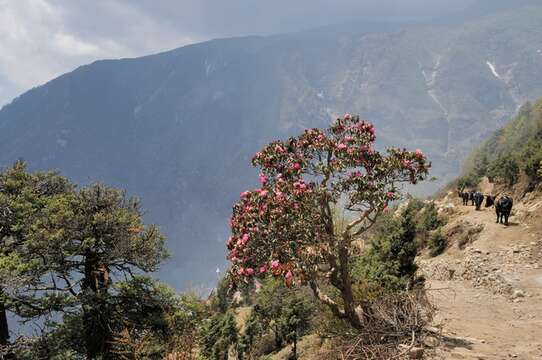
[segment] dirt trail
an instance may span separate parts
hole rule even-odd
[[[473,207],[461,205],[450,195],[439,204],[451,212],[448,228],[468,226],[482,230],[462,250],[453,242],[447,252],[437,258],[420,260],[420,266],[427,275],[431,295],[439,310],[437,318],[443,325],[443,332],[456,339],[445,342],[445,346],[435,358],[444,359],[542,359],[542,207],[529,204],[516,204],[516,216],[511,217],[510,226],[495,224],[494,208],[475,211]]]

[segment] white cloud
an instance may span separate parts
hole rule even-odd
[[[154,19],[127,5],[115,4],[115,1],[90,2],[95,13],[87,14],[84,3],[78,1],[50,0],[0,0],[0,107],[10,101],[16,96],[31,88],[44,83],[83,64],[104,58],[132,57],[160,51],[193,42],[192,38],[180,35],[173,28],[162,25]],[[82,29],[81,22],[84,18],[94,29]],[[99,30],[103,21],[107,31]]]
[[[96,55],[100,49],[95,45],[76,38],[72,35],[59,32],[54,35],[53,42],[53,46],[60,52],[66,55],[71,56],[81,56]]]

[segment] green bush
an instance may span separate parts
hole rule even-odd
[[[430,203],[424,207],[424,211],[422,212],[420,217],[417,223],[417,231],[421,233],[427,233],[445,225],[445,220],[439,217],[437,209],[434,203]]]
[[[527,146],[522,156],[524,163],[524,167],[523,169],[529,177],[532,182],[539,182],[541,179],[542,159],[542,136],[541,138],[531,141]]]
[[[262,285],[255,298],[255,311],[259,316],[263,328],[270,329],[273,333],[275,338],[276,348],[280,349],[283,345],[291,343],[295,340],[293,333],[300,335],[304,334],[308,329],[308,325],[315,309],[312,303],[312,296],[307,289],[301,288],[290,288],[285,285],[282,279],[267,279]]]
[[[238,332],[233,314],[229,312],[225,314],[217,314],[210,318],[202,331],[202,336],[201,351],[206,359],[217,360],[227,360],[229,347],[237,343],[238,336]]]
[[[352,275],[354,280],[363,283],[372,284],[378,287],[389,290],[403,290],[411,286],[415,279],[415,274],[417,267],[414,260],[417,253],[416,234],[416,227],[413,208],[407,207],[400,218],[390,214],[381,217],[377,224],[376,231],[376,235],[368,251],[355,261],[353,266]]]
[[[459,178],[457,182],[457,187],[462,190],[464,189],[473,188],[477,186],[480,181],[481,177],[480,176],[477,172],[473,172],[465,175]]]
[[[509,186],[513,185],[517,182],[520,170],[520,167],[515,157],[511,154],[498,155],[500,156],[490,165],[487,176],[493,179],[497,179]]]
[[[430,236],[428,245],[430,254],[432,257],[437,256],[443,253],[446,248],[448,243],[446,238],[442,235],[441,231],[440,230],[435,232]]]

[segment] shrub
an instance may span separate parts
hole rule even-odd
[[[442,234],[440,230],[435,232],[430,236],[428,245],[429,247],[430,255],[434,257],[439,255],[446,249],[447,245],[447,240]]]
[[[445,220],[439,217],[437,209],[434,203],[430,203],[425,206],[423,211],[421,214],[420,218],[417,223],[417,228],[418,232],[425,233],[435,230],[445,225]]]
[[[377,224],[376,235],[368,251],[364,254],[354,263],[353,270],[353,278],[359,282],[365,282],[369,288],[376,288],[381,287],[388,290],[402,290],[410,287],[413,283],[417,267],[414,261],[417,252],[416,237],[416,227],[412,208],[407,207],[400,219],[390,214],[382,217]]]
[[[308,290],[303,288],[290,288],[285,286],[283,282],[277,279],[268,279],[262,285],[259,292],[255,296],[254,314],[259,320],[262,329],[268,329],[273,332],[275,340],[275,348],[280,349],[286,344],[294,344],[294,350],[298,338],[306,333],[309,329],[309,325],[315,309]]]
[[[480,177],[477,173],[473,172],[474,173],[469,173],[459,178],[457,182],[457,187],[462,190],[468,188],[473,188],[477,186],[480,181]]]
[[[518,162],[515,157],[511,154],[504,154],[506,155],[501,155],[493,162],[489,168],[488,173],[489,177],[498,179],[507,185],[510,186],[514,185],[517,182],[520,169]]]
[[[202,336],[201,353],[207,358],[213,360],[224,360],[228,359],[229,347],[237,343],[238,336],[238,332],[233,314],[229,312],[225,314],[217,314],[210,318],[207,323],[202,332]]]
[[[542,171],[541,173],[542,165],[542,139],[537,139],[537,141],[533,141],[529,143],[522,157],[524,161],[524,166],[523,168],[532,183],[537,183],[541,180],[542,176]]]

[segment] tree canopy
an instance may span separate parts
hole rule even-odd
[[[309,284],[317,298],[329,306],[335,315],[346,319],[355,327],[361,327],[361,321],[352,292],[349,252],[353,241],[363,235],[387,209],[389,203],[401,198],[401,184],[414,184],[426,178],[430,166],[421,150],[412,151],[396,148],[389,148],[383,153],[374,149],[376,136],[374,126],[356,116],[345,114],[325,130],[308,129],[302,134],[284,141],[273,141],[253,157],[252,164],[260,168],[260,188],[243,192],[238,203],[234,205],[231,221],[232,236],[226,241],[232,266],[230,274],[234,284],[256,277],[281,276],[288,285]],[[323,292],[319,284],[323,280],[339,291],[342,305]],[[342,226],[335,221],[334,215],[337,211],[345,215],[350,221]]]

